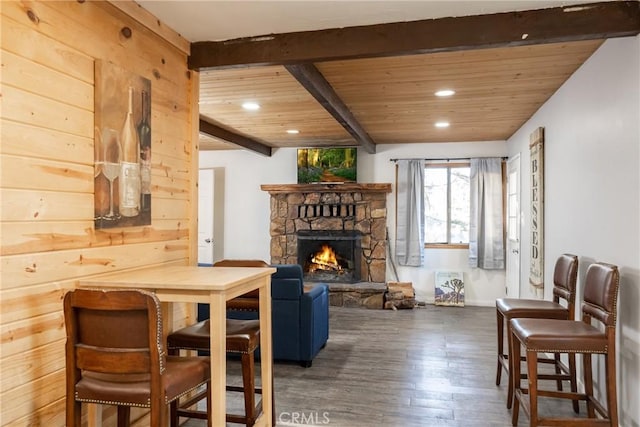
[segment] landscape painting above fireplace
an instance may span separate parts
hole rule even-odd
[[[352,147],[341,147],[337,148],[318,148],[298,149],[297,156],[297,172],[299,184],[308,183],[347,182],[356,182],[357,178],[357,149]]]

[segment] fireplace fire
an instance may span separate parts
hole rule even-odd
[[[305,280],[312,281],[353,283],[360,280],[361,241],[361,234],[356,231],[307,230],[298,232],[298,262],[303,268]]]
[[[336,255],[333,249],[328,245],[322,245],[321,250],[312,256],[308,270],[311,273],[317,270],[321,270],[336,271],[338,272],[343,271],[336,258]]]

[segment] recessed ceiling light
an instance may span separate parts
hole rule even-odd
[[[255,111],[260,109],[260,105],[258,103],[254,102],[245,102],[242,104],[242,108],[249,111]]]
[[[442,121],[440,122],[436,122],[435,125],[436,127],[441,128],[446,128],[450,126],[450,123],[448,122]]]
[[[296,129],[290,129],[286,131],[288,134],[299,134],[300,131]]]
[[[455,92],[454,90],[446,89],[444,90],[440,90],[436,92],[435,93],[436,96],[441,97],[446,97],[451,96],[455,94]]]

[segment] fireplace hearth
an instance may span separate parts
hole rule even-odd
[[[361,280],[361,234],[358,230],[347,231],[325,230],[301,230],[297,232],[298,246],[298,264],[302,265],[305,281],[318,282],[330,282],[353,283]]]

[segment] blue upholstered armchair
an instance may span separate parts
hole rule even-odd
[[[303,283],[303,272],[301,266],[296,264],[272,265],[277,269],[271,279],[273,354],[274,360],[298,361],[302,366],[310,367],[313,359],[326,344],[329,336],[329,301],[328,286],[320,283],[305,293]],[[246,319],[257,318],[257,313],[250,311],[228,309],[227,317],[237,319]],[[198,319],[208,318],[208,306],[199,307]]]

